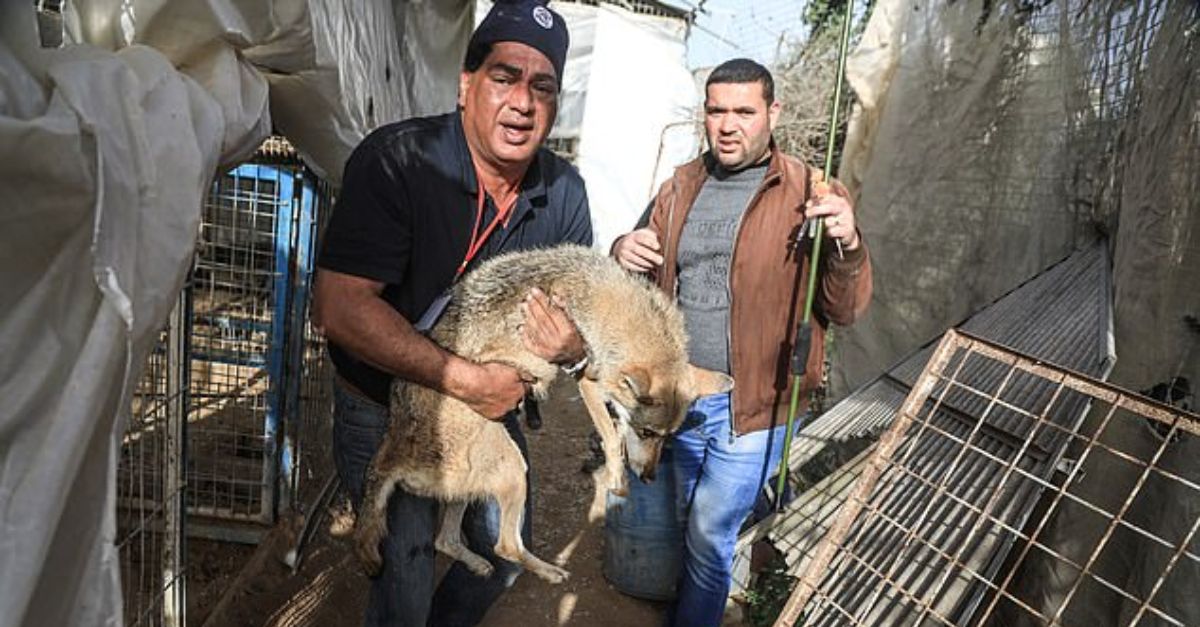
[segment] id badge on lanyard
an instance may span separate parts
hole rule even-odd
[[[419,332],[427,335],[440,318],[451,300],[454,284],[448,287],[439,295],[435,299],[423,313],[418,321],[414,324],[414,328]]]
[[[484,205],[485,194],[481,181],[478,188],[477,216],[466,255],[459,267],[451,284],[428,306],[414,326],[417,331],[423,334],[427,334],[442,316],[451,300],[454,287],[458,280],[462,276],[471,260],[475,257],[499,223],[506,220],[516,200],[515,196],[506,206],[498,208],[496,216],[480,235],[479,230],[482,220]]]

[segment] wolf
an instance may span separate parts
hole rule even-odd
[[[626,463],[642,481],[652,481],[664,440],[680,426],[693,399],[731,389],[733,381],[726,375],[693,367],[688,362],[683,318],[671,301],[652,284],[623,270],[615,261],[589,248],[566,245],[497,256],[480,265],[453,288],[451,302],[430,333],[431,339],[453,353],[478,362],[498,361],[516,367],[531,384],[533,395],[542,400],[560,368],[526,350],[521,340],[521,301],[536,286],[562,303],[588,347],[589,360],[579,379],[580,395],[605,445],[607,488],[623,494]],[[462,402],[419,385],[396,379],[391,389],[389,431],[368,469],[361,508],[356,520],[355,551],[368,572],[374,574],[383,566],[378,546],[386,531],[386,505],[397,484],[410,493],[440,499],[444,505],[435,547],[482,576],[490,575],[493,565],[464,544],[460,527],[469,502],[494,497],[500,508],[500,528],[495,553],[552,583],[562,583],[570,573],[535,556],[524,546],[520,532],[526,496],[526,462],[502,423],[485,419]]]

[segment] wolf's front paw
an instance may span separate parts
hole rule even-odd
[[[623,497],[627,496],[629,492],[627,476],[623,469],[618,472],[610,472],[608,484],[608,488],[611,493],[617,496]]]
[[[469,553],[460,557],[464,565],[473,573],[480,577],[485,578],[490,577],[494,571],[494,567],[490,562],[478,555],[473,553]]]

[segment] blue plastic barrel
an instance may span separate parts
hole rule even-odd
[[[647,600],[666,601],[674,599],[683,549],[683,534],[676,515],[671,447],[665,445],[654,482],[646,484],[629,472],[629,493],[625,498],[608,493],[606,507],[603,574],[612,585],[625,594]]]

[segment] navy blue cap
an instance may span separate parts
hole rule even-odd
[[[556,71],[558,83],[562,82],[564,65],[569,44],[569,35],[563,17],[545,6],[544,2],[533,0],[497,0],[472,35],[469,46],[509,41],[525,44],[539,51],[548,58]]]

